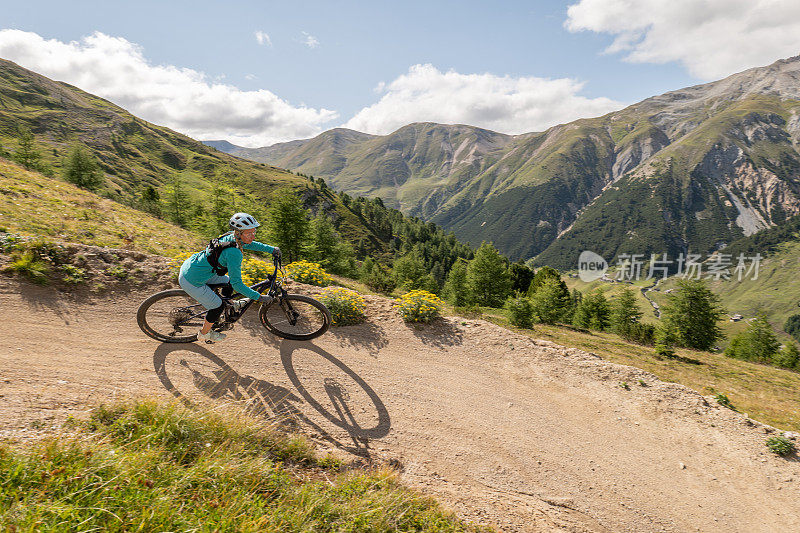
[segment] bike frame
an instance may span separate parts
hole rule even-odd
[[[275,268],[272,274],[267,276],[267,279],[248,287],[262,294],[266,293],[269,294],[273,292],[276,287],[282,290],[282,284],[277,284],[277,275],[280,269],[280,260],[273,260]],[[223,314],[224,320],[223,324],[234,324],[239,320],[256,300],[250,300],[235,317],[228,318],[227,313]],[[206,311],[204,307],[201,312],[193,314],[190,318],[199,318],[205,315]],[[207,284],[211,287],[214,288],[227,286],[229,284]],[[233,297],[225,297],[220,295],[223,302],[228,303]],[[267,287],[266,291],[263,290]]]

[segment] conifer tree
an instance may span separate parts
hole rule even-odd
[[[747,329],[733,338],[730,344],[725,351],[726,356],[740,359],[765,363],[771,362],[778,354],[780,344],[764,314],[759,314],[756,318],[752,320]]]
[[[548,277],[539,286],[535,292],[530,298],[533,314],[537,317],[538,321],[547,324],[554,324],[562,321],[568,310],[570,304],[569,293],[565,291],[559,279]]]
[[[35,138],[30,128],[24,127],[19,127],[18,147],[12,157],[13,160],[21,165],[28,170],[36,170],[40,169],[42,154],[36,147],[35,142]]]
[[[779,367],[793,369],[800,369],[800,351],[794,342],[788,342],[773,356],[772,363]]]
[[[668,296],[668,301],[662,308],[663,320],[667,328],[674,332],[677,345],[702,350],[707,350],[714,346],[715,342],[724,337],[718,323],[724,312],[719,303],[719,299],[707,286],[703,280],[679,280],[677,290]]]
[[[300,259],[303,251],[308,244],[309,222],[300,199],[289,189],[281,189],[274,194],[270,211],[270,230],[272,243],[280,248],[285,257],[284,262],[289,263]]]
[[[182,227],[186,227],[190,221],[192,212],[192,207],[189,195],[185,189],[182,177],[178,174],[175,174],[166,188],[166,206],[169,217],[172,222]]]
[[[78,186],[85,189],[95,191],[101,186],[104,180],[103,175],[94,156],[80,145],[75,145],[70,151],[64,163],[63,170],[63,175],[65,180]]]
[[[503,259],[498,250],[490,243],[484,242],[476,252],[474,258],[467,267],[467,285],[470,297],[470,302],[479,305],[493,307],[501,307],[510,293],[511,287],[511,280]]]
[[[596,289],[583,297],[575,312],[573,322],[576,326],[589,329],[604,330],[609,326],[610,320],[610,311],[608,303],[603,293],[600,289]]]
[[[229,222],[234,210],[229,200],[231,196],[231,191],[226,187],[217,182],[213,185],[208,202],[208,207],[206,211],[205,231],[207,235],[215,237],[230,230]]]
[[[139,209],[161,218],[161,211],[160,196],[157,190],[152,185],[148,185],[142,190],[139,201]]]
[[[458,307],[462,307],[467,305],[469,301],[469,293],[467,285],[467,266],[465,261],[459,260],[454,263],[447,277],[443,291],[445,298],[451,305]]]
[[[635,297],[634,291],[629,287],[625,287],[611,306],[610,324],[615,332],[624,337],[630,336],[634,326],[639,320],[643,313],[641,312]]]

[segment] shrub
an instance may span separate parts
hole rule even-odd
[[[114,266],[109,268],[104,272],[110,276],[115,277],[119,279],[126,279],[128,276],[128,272],[123,266],[119,265]]]
[[[340,287],[325,289],[321,295],[320,299],[330,311],[333,325],[339,326],[356,324],[362,322],[366,319],[365,312],[365,301],[358,293],[352,290]]]
[[[68,283],[77,284],[84,283],[86,278],[86,271],[83,269],[69,264],[65,264],[60,267],[64,273],[63,280]]]
[[[795,452],[795,446],[793,442],[784,436],[775,436],[777,437],[772,437],[766,440],[766,446],[774,453],[781,456],[787,456]]]
[[[714,397],[717,402],[724,407],[725,407],[734,411],[738,411],[737,410],[726,395],[722,393],[717,393]]]
[[[253,257],[246,257],[242,263],[242,276],[243,282],[247,285],[252,285],[266,279],[268,275],[272,274],[274,270],[274,266],[270,263]]]
[[[48,283],[48,264],[37,258],[33,252],[29,250],[24,252],[15,252],[12,256],[10,264],[3,269],[23,275],[32,282],[37,284],[44,285]]]
[[[505,306],[511,324],[517,327],[526,328],[532,328],[534,314],[532,304],[528,298],[521,296],[518,296],[507,299]]]
[[[789,342],[782,347],[773,357],[771,361],[774,365],[784,368],[788,368],[791,369],[800,368],[800,352],[796,344]]]
[[[28,249],[33,253],[36,258],[46,262],[58,265],[63,262],[63,252],[61,247],[53,243],[41,240],[37,240],[28,244]]]
[[[315,263],[303,260],[292,262],[286,266],[287,273],[290,277],[299,282],[323,287],[329,285],[332,281],[331,276],[321,267],[319,263]]]
[[[435,295],[427,291],[421,290],[414,290],[407,293],[400,298],[395,306],[398,310],[404,321],[416,323],[421,322],[429,322],[435,318],[441,316],[441,309],[443,305],[443,301]]]
[[[631,324],[628,324],[620,335],[625,340],[639,344],[646,345],[653,345],[655,333],[655,326],[639,322],[635,322]]]

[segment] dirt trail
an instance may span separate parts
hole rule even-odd
[[[671,531],[779,532],[800,531],[800,461],[772,456],[763,444],[772,429],[718,406],[680,385],[663,383],[643,371],[604,362],[591,354],[522,336],[480,320],[448,319],[418,330],[404,325],[385,298],[367,297],[369,324],[337,329],[310,344],[277,340],[256,323],[254,312],[219,345],[162,345],[144,336],[135,325],[135,311],[146,292],[95,299],[72,299],[52,291],[1,279],[0,310],[4,331],[0,341],[0,437],[23,439],[35,433],[34,427],[55,426],[69,414],[78,415],[94,404],[115,397],[174,397],[217,404],[241,402],[271,421],[288,420],[324,446],[355,456],[400,463],[405,482],[435,496],[463,517],[511,531]]]

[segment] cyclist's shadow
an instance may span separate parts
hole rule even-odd
[[[296,429],[300,424],[309,427],[334,446],[353,454],[364,457],[370,456],[369,440],[387,435],[391,425],[388,412],[380,399],[364,381],[343,363],[330,354],[308,342],[303,343],[284,341],[281,345],[281,358],[288,377],[300,394],[301,398],[285,387],[250,376],[241,376],[221,358],[204,347],[196,344],[162,344],[156,350],[153,357],[155,371],[163,386],[184,404],[190,406],[194,403],[187,396],[187,387],[192,388],[211,400],[242,404],[249,413],[262,417],[286,429]],[[299,347],[313,351],[334,364],[358,384],[368,395],[378,412],[378,424],[371,428],[361,428],[348,404],[349,397],[346,390],[333,378],[324,378],[324,389],[336,414],[324,408],[318,400],[314,398],[302,384],[292,364],[292,354]],[[298,407],[304,400],[329,421],[346,431],[353,444],[343,443],[306,416]],[[181,371],[183,378],[178,384],[185,389],[182,393],[169,374]],[[175,351],[193,354],[167,361],[168,356]]]

